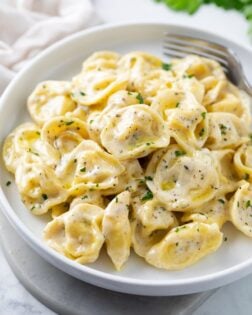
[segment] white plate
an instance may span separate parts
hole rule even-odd
[[[55,266],[75,277],[98,286],[122,292],[145,295],[176,295],[197,292],[214,288],[231,282],[244,276],[252,271],[252,240],[244,236],[228,224],[224,227],[224,232],[228,239],[217,252],[209,256],[193,266],[181,271],[174,271],[170,272],[156,269],[146,264],[144,260],[132,254],[123,271],[119,273],[114,270],[112,264],[104,252],[95,264],[82,266],[60,255],[46,246],[41,239],[42,232],[46,219],[34,216],[23,206],[14,183],[6,188],[6,182],[13,179],[5,170],[1,162],[0,173],[1,188],[0,193],[0,200],[3,212],[20,235],[43,257]],[[13,80],[2,97],[0,107],[0,138],[1,142],[12,129],[23,121],[28,119],[26,108],[26,99],[38,82],[47,79],[69,79],[80,70],[82,61],[91,53],[98,50],[113,50],[124,53],[136,50],[141,50],[156,54],[162,57],[162,40],[164,31],[168,30],[183,34],[199,36],[210,40],[219,42],[235,50],[242,62],[248,76],[252,82],[251,52],[240,46],[215,35],[193,29],[157,23],[140,23],[103,26],[97,27],[70,37],[48,49],[39,56]]]

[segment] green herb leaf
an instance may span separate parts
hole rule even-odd
[[[219,202],[223,204],[225,204],[225,201],[222,199],[218,199],[218,203]]]
[[[226,133],[227,127],[225,125],[221,124],[219,124],[219,125],[221,132],[222,135],[226,135]]]
[[[144,104],[144,100],[141,94],[139,92],[136,97],[136,98],[139,102],[140,104]]]
[[[70,122],[65,122],[65,125],[70,125],[74,123],[74,121],[68,121]]]
[[[249,24],[249,34],[252,35],[252,1],[250,0],[154,0],[157,2],[161,2],[168,6],[171,9],[177,11],[183,11],[188,13],[189,14],[194,14],[199,8],[205,4],[214,4],[227,10],[233,9],[238,11],[243,14],[246,19],[248,20]]]
[[[186,154],[184,151],[180,151],[176,150],[175,152],[175,156],[178,157],[182,156]]]
[[[11,181],[7,181],[6,184],[6,186],[10,186],[11,185]]]
[[[206,117],[206,112],[202,112],[201,115],[204,120]]]
[[[86,167],[84,167],[80,169],[80,172],[86,172]]]
[[[162,69],[167,71],[171,70],[172,66],[171,64],[167,63],[163,63],[162,65]]]
[[[142,198],[141,201],[145,201],[153,199],[153,194],[149,189]]]
[[[145,176],[145,180],[148,181],[146,180],[151,181],[154,179],[150,176]]]
[[[251,205],[251,201],[249,200],[247,200],[246,204],[246,208],[250,207]]]

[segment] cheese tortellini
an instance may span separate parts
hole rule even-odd
[[[190,223],[173,229],[168,233],[164,239],[152,247],[146,254],[146,261],[151,264],[159,268],[162,268],[170,270],[176,270],[184,268],[196,262],[204,256],[218,249],[222,242],[222,234],[216,224],[208,224],[196,222],[194,223]]]
[[[47,80],[38,84],[28,99],[27,106],[33,122],[25,122],[13,130],[6,138],[2,148],[3,160],[8,171],[13,174],[22,201],[32,215],[43,216],[47,222],[43,234],[45,243],[59,253],[80,264],[87,264],[97,261],[103,246],[117,272],[126,267],[132,250],[151,266],[168,270],[178,270],[188,267],[217,250],[226,239],[222,232],[223,225],[229,220],[242,234],[252,238],[252,148],[250,131],[251,117],[250,113],[251,99],[246,93],[229,82],[220,64],[213,60],[193,55],[165,62],[158,57],[145,52],[131,52],[124,55],[110,51],[93,52],[83,63],[81,71],[68,81]]]
[[[151,191],[156,195],[158,199],[166,203],[171,210],[176,211],[186,211],[201,205],[206,202],[211,200],[216,195],[216,191],[215,187],[219,187],[219,176],[215,165],[215,161],[208,150],[206,149],[200,151],[196,150],[191,154],[187,154],[176,144],[170,146],[166,152],[156,152],[150,161],[147,170],[147,174],[153,178],[153,180],[146,182]],[[208,172],[210,168],[212,172]]]
[[[131,231],[129,217],[130,198],[130,194],[127,190],[117,195],[111,202],[104,211],[104,215],[102,223],[102,231],[105,238],[106,245],[108,254],[113,262],[117,270],[120,270],[123,265],[127,260],[130,254],[131,240]]]
[[[165,147],[169,144],[169,136],[166,124],[159,116],[158,114],[153,111],[146,105],[132,105],[132,106],[121,109],[115,112],[114,116],[111,119],[108,124],[106,124],[101,134],[101,141],[103,146],[111,153],[119,159],[123,160],[127,159],[144,157],[154,151],[155,149]]]

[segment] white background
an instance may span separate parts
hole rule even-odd
[[[213,6],[206,6],[200,9],[195,16],[191,16],[181,13],[175,13],[166,8],[163,4],[155,3],[154,0],[94,0],[93,2],[98,14],[105,23],[113,22],[132,21],[152,21],[167,22],[176,24],[193,26],[203,30],[211,31],[240,43],[252,49],[247,33],[247,23],[241,15],[235,12],[226,12]],[[4,258],[0,250],[0,271],[1,275],[0,290],[0,315],[49,315],[54,314],[38,302],[21,286],[13,275]],[[221,289],[199,308],[193,315],[214,315],[218,314],[225,315],[248,315],[252,314],[252,284],[250,278],[239,281]]]

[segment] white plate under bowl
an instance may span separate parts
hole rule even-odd
[[[159,296],[184,294],[208,290],[231,282],[252,272],[252,240],[244,236],[228,224],[224,228],[224,232],[228,239],[217,252],[207,257],[193,266],[181,271],[169,271],[161,270],[151,267],[142,259],[132,253],[130,258],[122,272],[116,272],[104,251],[96,263],[84,266],[78,264],[60,255],[46,246],[43,242],[41,237],[46,219],[32,215],[24,206],[21,201],[12,176],[6,172],[1,160],[0,173],[0,181],[1,185],[0,196],[1,207],[3,212],[20,235],[38,253],[49,262],[63,271],[75,277],[98,286],[117,291],[134,294]],[[233,49],[238,55],[250,80],[252,81],[251,52],[245,48],[212,34],[193,29],[166,24],[152,23],[125,24],[101,26],[82,32],[66,39],[48,49],[38,56],[28,67],[18,74],[6,90],[1,99],[0,108],[0,141],[2,142],[12,129],[23,121],[28,119],[26,108],[26,99],[38,82],[47,79],[69,79],[80,70],[82,61],[93,52],[100,50],[113,50],[124,53],[136,50],[140,50],[156,54],[162,57],[162,45],[163,33],[167,30],[178,33],[201,37],[224,44]],[[9,187],[5,186],[8,179],[13,182]]]

